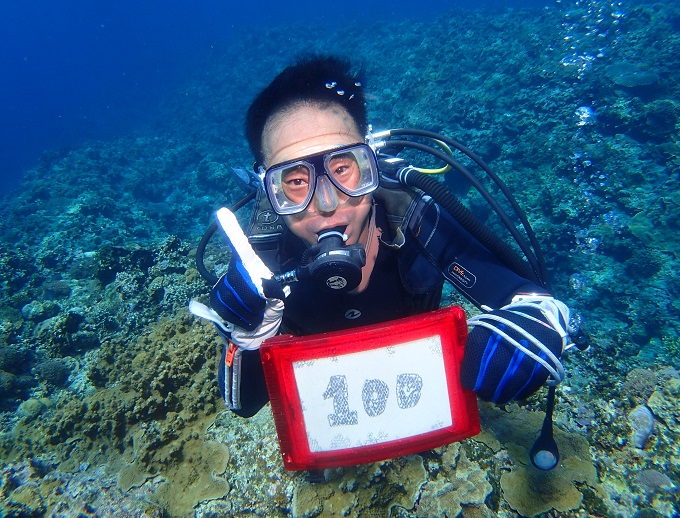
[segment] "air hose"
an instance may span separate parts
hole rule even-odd
[[[539,243],[523,211],[515,199],[511,191],[483,160],[463,145],[451,138],[428,131],[416,129],[398,128],[375,133],[370,136],[371,142],[375,143],[377,149],[388,150],[392,148],[402,149],[407,147],[425,152],[441,160],[467,179],[495,212],[518,245],[524,255],[531,266],[533,273],[530,278],[536,280],[539,285],[548,288],[548,283],[546,269]],[[522,237],[503,209],[478,179],[473,176],[466,168],[452,157],[447,146],[458,150],[476,163],[498,187],[512,207],[527,235],[529,243]],[[423,138],[430,141],[434,141],[447,152],[445,153],[431,146],[416,141],[403,139],[410,136]],[[402,137],[399,141],[390,139],[397,136]],[[414,166],[414,171],[422,171]],[[423,171],[430,173],[435,171]]]
[[[469,233],[477,238],[486,248],[500,259],[505,264],[519,275],[525,278],[533,280],[539,284],[543,284],[543,282],[529,265],[508,245],[494,234],[454,195],[440,182],[431,176],[418,172],[410,167],[399,169],[396,179],[406,185],[420,189],[432,197],[440,206],[451,214]]]
[[[197,247],[196,258],[196,266],[201,276],[213,286],[218,281],[218,277],[212,273],[208,271],[204,263],[204,259],[206,247],[212,236],[217,231],[218,227],[217,222],[212,222],[204,234]],[[256,191],[254,191],[249,193],[230,207],[230,211],[234,212],[254,199],[256,195]]]

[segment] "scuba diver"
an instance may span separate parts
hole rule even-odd
[[[484,400],[500,404],[530,396],[548,381],[549,406],[543,432],[532,453],[532,462],[542,469],[552,469],[559,458],[552,436],[551,418],[555,386],[565,375],[559,358],[571,346],[587,346],[567,306],[550,295],[540,251],[525,217],[503,185],[529,236],[530,246],[512,223],[506,224],[525,255],[525,259],[476,219],[431,173],[454,169],[468,178],[507,223],[507,215],[476,179],[452,155],[451,146],[466,154],[491,175],[489,167],[455,140],[421,130],[393,130],[373,134],[368,124],[363,79],[344,59],[327,56],[306,57],[282,71],[256,98],[247,112],[245,127],[260,183],[248,231],[244,234],[232,212],[221,208],[216,217],[233,250],[228,271],[218,279],[202,265],[202,253],[216,223],[199,246],[199,271],[214,284],[210,294],[210,309],[192,300],[189,308],[194,314],[212,320],[225,343],[218,375],[220,392],[230,410],[243,418],[255,415],[269,400],[259,350],[262,341],[282,333],[304,336],[389,321],[433,311],[440,307],[444,282],[448,282],[483,312],[467,321],[470,328],[461,369],[462,383]],[[418,169],[397,155],[406,148],[428,152],[446,164],[440,171]]]

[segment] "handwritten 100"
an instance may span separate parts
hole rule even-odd
[[[332,398],[334,412],[328,415],[330,427],[358,424],[358,411],[349,409],[349,393],[346,375],[335,375],[330,378],[329,383],[323,395],[324,400]],[[375,417],[380,415],[385,411],[390,393],[387,383],[379,379],[364,380],[361,395],[365,413],[370,417]],[[397,376],[395,389],[397,400],[397,404],[400,409],[407,409],[416,406],[420,400],[423,383],[421,376],[413,373],[402,373]]]

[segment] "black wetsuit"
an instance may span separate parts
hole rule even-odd
[[[418,208],[402,228],[405,239],[399,248],[389,245],[395,236],[390,235],[387,209],[376,194],[376,225],[382,229],[381,244],[369,284],[362,293],[337,295],[320,291],[309,282],[302,281],[291,285],[291,293],[286,299],[281,331],[300,336],[349,328],[397,319],[437,309],[440,303],[444,279],[450,281],[464,296],[477,305],[499,308],[509,303],[513,296],[520,292],[546,293],[544,289],[518,275],[503,264],[435,203],[427,197],[421,200]],[[241,378],[241,409],[234,412],[244,417],[252,416],[269,401],[258,351],[243,351]],[[272,271],[287,271],[295,268],[305,245],[289,232],[283,232],[277,256],[278,265],[268,264]],[[219,387],[223,387],[223,369],[219,368]]]

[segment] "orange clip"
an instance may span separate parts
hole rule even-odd
[[[225,359],[225,363],[228,367],[232,366],[237,347],[234,343],[230,341],[228,347]]]

